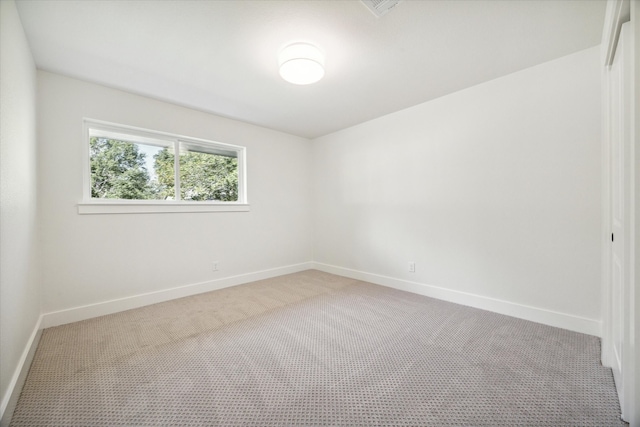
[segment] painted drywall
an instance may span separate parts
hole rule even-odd
[[[632,405],[629,417],[630,426],[640,426],[640,2],[632,1],[630,5],[633,47],[632,51],[634,56],[632,68],[634,79],[633,83],[632,110],[631,114],[635,116],[632,134],[632,140],[635,145],[634,151],[635,159],[635,201],[634,205],[635,221],[635,238],[634,243],[635,258],[633,262],[635,279],[634,300],[634,309],[632,313],[632,341],[633,348],[631,352],[635,365],[629,376],[632,387],[628,398]]]
[[[77,307],[310,261],[312,257],[311,226],[311,145],[309,140],[55,74],[38,70],[40,182],[41,187],[43,256],[43,301],[45,313]],[[243,146],[247,147],[249,212],[78,215],[77,205],[82,199],[83,136],[82,132],[83,117]],[[212,271],[213,261],[218,261],[219,271]]]
[[[315,261],[327,265],[423,284],[534,308],[599,321],[601,223],[600,74],[597,47],[549,62],[314,140],[314,165]],[[408,273],[408,262],[415,262],[416,273]]]
[[[29,344],[40,315],[39,274],[38,254],[37,197],[36,114],[36,69],[13,1],[0,1],[0,230],[0,387],[1,417],[6,406],[22,362],[24,353]]]

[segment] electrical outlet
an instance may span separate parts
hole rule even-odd
[[[218,271],[218,267],[219,263],[218,261],[214,261],[212,264],[212,271]]]
[[[415,273],[415,262],[409,262],[408,265],[408,271],[412,273]]]

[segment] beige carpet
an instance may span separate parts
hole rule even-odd
[[[599,342],[597,338],[311,270],[45,330],[12,420],[12,426],[296,426],[306,425],[383,426],[622,426],[611,371],[599,365]]]

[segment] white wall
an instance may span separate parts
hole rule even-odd
[[[633,38],[633,49],[634,61],[632,66],[634,79],[633,83],[632,112],[635,116],[633,134],[633,141],[635,141],[635,201],[634,205],[635,219],[635,239],[634,243],[635,257],[634,264],[635,286],[634,291],[635,295],[634,308],[632,315],[632,321],[633,347],[630,353],[635,356],[635,365],[630,375],[633,382],[629,399],[633,407],[629,420],[631,426],[640,425],[640,2],[632,1],[630,7]]]
[[[40,313],[39,276],[37,233],[36,150],[36,69],[13,1],[0,1],[0,231],[0,417],[6,407],[21,364],[24,359],[23,354],[28,345],[37,326]]]
[[[305,139],[50,73],[38,70],[39,142],[43,246],[43,293],[45,313],[254,272],[312,261],[310,191],[311,143]],[[78,215],[76,205],[82,198],[82,121],[84,117],[239,145],[247,146],[249,212]],[[211,272],[212,261],[219,261],[219,272]]]
[[[596,47],[455,93],[315,140],[314,145],[315,260],[320,263],[384,276],[505,301],[513,307],[516,316],[521,305],[586,319],[592,333],[599,333],[600,307],[601,154],[600,149],[600,72]],[[416,262],[416,273],[408,273],[407,262]]]

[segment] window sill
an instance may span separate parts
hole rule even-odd
[[[161,213],[186,213],[209,212],[247,212],[251,210],[249,204],[226,203],[188,202],[126,202],[112,201],[108,202],[100,201],[81,202],[77,205],[79,214],[138,214]]]

